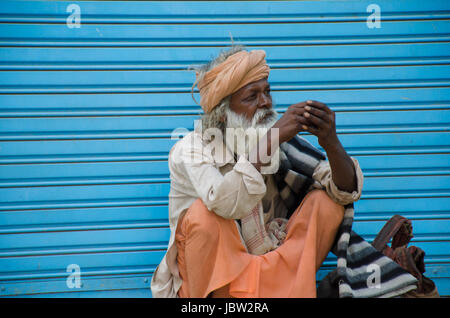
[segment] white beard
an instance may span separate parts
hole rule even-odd
[[[257,147],[261,138],[265,136],[267,132],[276,122],[278,113],[273,109],[258,109],[255,113],[251,121],[246,118],[245,114],[238,114],[228,108],[226,111],[227,117],[227,123],[224,137],[225,143],[228,149],[238,156],[243,156],[249,160],[249,152]],[[279,162],[279,154],[277,150],[276,152],[271,158],[271,163],[272,169],[261,169],[261,174],[270,174],[275,173],[278,168]],[[277,169],[274,171],[273,167]]]

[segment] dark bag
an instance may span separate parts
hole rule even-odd
[[[402,295],[402,297],[411,298],[438,298],[439,294],[434,282],[430,279],[423,275],[425,268],[424,260],[425,252],[421,249],[415,246],[407,246],[413,236],[412,222],[406,218],[399,215],[394,215],[383,227],[372,243],[376,249],[392,259],[404,269],[410,273],[418,280],[418,288]],[[392,238],[391,246],[387,245]]]

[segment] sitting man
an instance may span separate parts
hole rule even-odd
[[[169,199],[169,216],[171,235],[167,252],[154,274],[151,286],[153,297],[316,297],[316,273],[332,247],[344,213],[344,206],[361,198],[363,176],[357,160],[347,155],[336,134],[335,115],[325,104],[315,101],[307,101],[291,105],[280,118],[274,109],[268,81],[269,70],[263,50],[246,51],[243,47],[234,46],[209,63],[196,69],[196,81],[201,97],[200,104],[204,111],[200,124],[172,147],[169,157],[171,188]],[[326,152],[328,160],[317,160],[312,176],[314,180],[300,204],[293,213],[289,215],[276,185],[273,169],[265,169],[268,161],[262,162],[263,153],[275,162],[281,145],[296,136],[301,131],[306,131],[318,137],[318,142]],[[265,128],[265,134],[258,135],[257,143],[242,148],[236,147],[234,136],[229,138],[228,129]],[[223,134],[215,134],[214,138],[205,132],[212,127]],[[207,147],[214,142],[216,147]]]

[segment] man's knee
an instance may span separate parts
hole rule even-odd
[[[316,200],[320,201],[333,206],[342,206],[340,205],[334,201],[332,199],[325,190],[321,189],[315,189],[310,192],[310,196]]]
[[[183,222],[186,222],[186,231],[191,235],[199,235],[203,236],[207,240],[212,240],[216,239],[219,232],[219,224],[217,220],[217,216],[211,211],[205,205],[202,200],[198,199],[190,206],[183,219]]]
[[[333,201],[326,191],[320,189],[316,189],[311,191],[310,195],[310,199],[315,201],[322,206],[318,210],[317,208],[317,212],[320,218],[329,219],[330,221],[334,220],[336,223],[341,224],[343,217],[345,208],[341,205]]]

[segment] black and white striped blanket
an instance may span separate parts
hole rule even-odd
[[[335,297],[393,297],[398,296],[416,288],[416,279],[392,260],[379,252],[369,243],[352,230],[354,215],[354,203],[345,206],[344,219],[338,231],[334,245],[331,250],[337,257],[337,268],[328,275],[320,284],[318,296],[324,296],[331,297],[331,289],[335,289]],[[317,164],[326,158],[323,153],[303,138],[298,136],[279,146],[286,156],[281,156],[279,169],[275,176],[279,192],[290,214],[292,214],[304,198],[313,182],[312,175]]]

